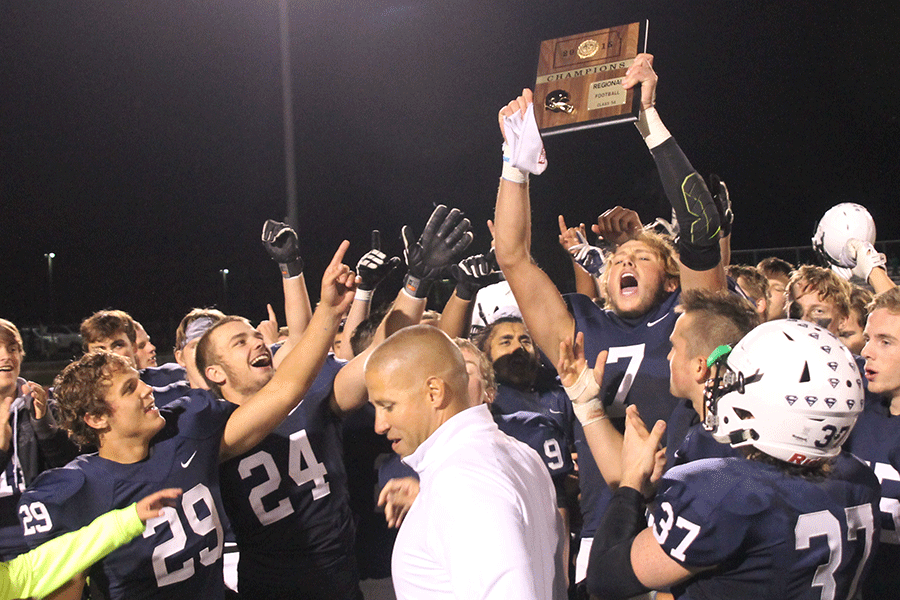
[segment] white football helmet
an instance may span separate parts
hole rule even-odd
[[[850,352],[832,333],[812,323],[789,319],[768,322],[757,327],[744,337],[729,354],[721,356],[714,367],[715,378],[707,383],[704,425],[720,443],[729,443],[732,447],[751,446],[779,460],[804,465],[837,455],[863,409],[864,399],[862,377]]]
[[[876,227],[873,219],[865,207],[855,203],[842,203],[833,207],[826,212],[818,223],[815,234],[812,239],[813,246],[817,253],[830,264],[841,267],[855,267],[856,260],[847,255],[846,244],[849,239],[854,238],[865,242],[874,243],[876,238]]]

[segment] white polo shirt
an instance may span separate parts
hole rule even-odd
[[[541,459],[533,449],[499,431],[487,407],[482,404],[455,415],[434,432],[414,453],[404,459],[420,476],[420,491],[400,529],[392,554],[392,575],[398,600],[429,600],[433,599],[560,600],[566,597],[562,559],[562,523],[556,507],[556,494],[550,477]]]

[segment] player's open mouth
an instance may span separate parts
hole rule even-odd
[[[257,367],[262,368],[271,366],[272,362],[271,356],[267,353],[255,357],[250,363],[252,367]]]
[[[878,373],[873,370],[869,369],[865,369],[865,376],[867,380],[872,381]]]
[[[148,413],[158,411],[158,407],[154,404],[156,403],[152,403],[145,408],[145,412]]]
[[[627,296],[636,294],[638,290],[638,282],[635,276],[630,273],[622,273],[620,280],[620,291],[622,295]]]
[[[4,366],[0,366],[0,372],[9,372],[13,370],[13,367],[10,365],[2,365]]]

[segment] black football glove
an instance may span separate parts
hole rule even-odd
[[[503,276],[497,263],[494,248],[486,254],[474,255],[466,258],[450,267],[450,274],[456,282],[456,294],[461,300],[469,301],[473,299],[478,290],[488,285],[499,282]]]
[[[302,273],[304,265],[302,258],[300,257],[298,239],[296,233],[291,227],[284,223],[269,219],[264,224],[262,235],[262,241],[264,246],[272,259],[278,263],[284,278],[290,278],[298,276]]]
[[[732,225],[734,217],[731,204],[729,192],[725,182],[720,179],[716,174],[709,175],[709,190],[716,206],[717,211],[719,215],[721,231],[723,237],[730,236],[732,229]]]
[[[414,297],[425,298],[433,281],[441,278],[445,268],[457,261],[473,239],[473,234],[469,231],[470,223],[457,208],[449,209],[443,205],[438,205],[434,210],[418,240],[413,243],[414,235],[409,226],[404,226],[401,231],[404,247],[404,257],[408,270],[404,284],[406,291]]]
[[[359,290],[368,291],[374,290],[378,285],[400,262],[400,257],[395,257],[387,258],[387,256],[380,248],[380,232],[377,230],[372,230],[372,249],[364,255],[359,261],[356,267],[356,273],[360,277]]]

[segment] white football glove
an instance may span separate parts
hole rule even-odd
[[[873,269],[878,268],[884,268],[886,264],[886,258],[884,254],[878,252],[871,243],[852,238],[846,242],[846,252],[848,257],[856,263],[851,269],[852,273],[864,281],[867,281]]]

